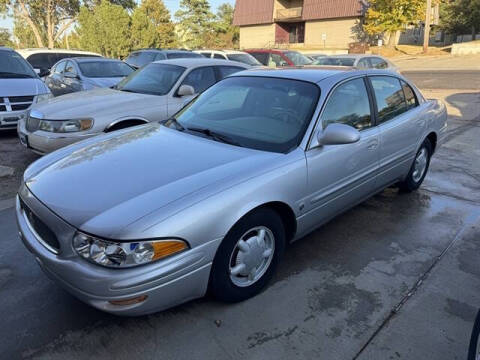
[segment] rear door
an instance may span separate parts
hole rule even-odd
[[[306,153],[308,172],[308,198],[305,205],[309,215],[307,222],[307,227],[314,227],[349,207],[363,200],[373,193],[376,187],[376,179],[379,162],[379,131],[374,122],[373,108],[365,77],[359,77],[341,82],[334,89],[326,101],[317,129],[326,129],[330,123],[339,123],[349,125],[359,130],[361,136],[359,141],[351,144],[335,145],[326,145],[310,148]]]
[[[425,122],[421,115],[417,100],[411,88],[404,82],[397,77],[384,75],[382,76],[368,76],[373,90],[376,106],[376,113],[377,121],[380,133],[380,160],[379,187],[383,187],[399,180],[408,173],[416,152],[416,146],[424,130]],[[408,97],[408,104],[406,100],[406,93]]]

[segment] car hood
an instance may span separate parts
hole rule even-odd
[[[27,96],[43,94],[48,93],[49,91],[45,84],[38,78],[25,78],[5,79],[1,78],[0,81],[0,97],[15,96]]]
[[[104,115],[109,115],[117,113],[124,113],[125,116],[130,112],[151,107],[166,101],[165,97],[159,96],[125,92],[107,88],[100,88],[92,90],[77,92],[53,98],[42,102],[33,108],[43,114],[45,119],[60,120],[85,116],[93,118]]]
[[[87,82],[93,85],[98,87],[107,88],[117,84],[117,83],[121,81],[124,77],[107,77],[103,78],[86,78]]]
[[[82,230],[99,236],[110,237],[136,220],[168,205],[174,211],[190,206],[195,194],[208,188],[217,192],[229,180],[240,181],[246,176],[251,177],[255,168],[266,169],[283,155],[233,146],[167,128],[159,124],[149,124],[133,129],[127,129],[114,136],[110,134],[90,140],[86,147],[78,147],[65,156],[55,159],[55,152],[39,160],[43,162],[43,169],[27,170],[25,180],[29,189],[38,199],[59,216],[74,226]]]

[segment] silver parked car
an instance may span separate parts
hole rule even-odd
[[[350,54],[346,55],[338,55],[326,56],[315,59],[311,65],[330,66],[344,66],[355,67],[359,69],[381,69],[393,71],[398,73],[398,68],[390,61],[380,56],[374,55]]]
[[[134,69],[126,63],[119,60],[94,57],[82,57],[76,58],[64,59],[55,64],[52,68],[49,75],[45,79],[46,84],[55,96],[81,91],[114,86],[124,78],[134,72]]]
[[[59,96],[32,108],[27,118],[19,121],[18,134],[22,144],[38,154],[44,154],[81,140],[100,134],[153,121],[165,120],[174,114],[195,96],[228,75],[249,68],[248,65],[230,61],[200,58],[165,60],[151,63],[128,76],[113,88],[101,88]]]
[[[208,89],[168,121],[146,125],[96,137],[49,154],[34,163],[26,170],[16,203],[16,214],[22,240],[46,273],[71,293],[96,308],[116,314],[135,315],[155,312],[204,295],[208,288],[217,298],[227,301],[240,301],[259,293],[272,277],[287,243],[299,239],[333,217],[394,183],[405,191],[413,191],[420,186],[428,170],[430,158],[445,138],[447,113],[443,104],[435,100],[426,100],[415,87],[402,77],[386,71],[284,69],[280,70],[249,70],[232,75]]]

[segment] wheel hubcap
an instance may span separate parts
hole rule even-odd
[[[251,285],[260,279],[268,269],[273,258],[275,247],[275,243],[273,233],[266,227],[260,226],[251,229],[244,234],[237,243],[234,248],[230,258],[229,267],[230,278],[235,285],[242,287],[246,287]]]
[[[422,178],[426,170],[428,157],[427,150],[424,148],[422,148],[417,155],[416,159],[415,157],[414,170],[412,174],[412,177],[415,182],[419,182]]]

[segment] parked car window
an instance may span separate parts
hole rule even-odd
[[[372,64],[372,67],[378,69],[384,69],[388,68],[388,63],[384,60],[380,58],[376,57],[372,57],[370,60]]]
[[[289,65],[287,61],[280,55],[273,53],[272,53],[270,57],[270,60],[268,65],[272,67],[278,67],[287,66]]]
[[[266,66],[268,65],[269,59],[269,53],[257,53],[254,52],[250,53],[253,57],[257,59],[260,63]]]
[[[227,60],[226,59],[223,55],[218,54],[214,54],[214,58],[217,59]]]
[[[222,79],[232,74],[240,71],[245,70],[244,68],[231,66],[220,66],[216,67],[218,68],[220,75],[220,79]]]
[[[315,84],[295,80],[245,76],[228,78],[211,87],[183,109],[176,115],[177,121],[187,128],[194,127],[208,129],[230,138],[241,146],[268,151],[286,153],[296,148],[303,137],[310,122],[318,101],[320,90]],[[199,135],[195,131],[191,134]],[[225,101],[224,105],[218,102]]]
[[[187,58],[199,58],[204,57],[201,55],[196,53],[184,51],[185,52],[172,53],[168,53],[167,56],[168,59]]]
[[[258,66],[262,64],[255,58],[249,54],[245,53],[246,54],[231,54],[227,55],[227,58],[232,61],[242,62],[243,63],[254,66]]]
[[[403,91],[399,79],[387,76],[374,76],[370,77],[376,100],[379,119],[378,118],[379,123],[385,122],[399,115],[408,110]]]
[[[52,73],[60,74],[63,73],[64,70],[67,62],[65,61],[61,61],[54,67],[56,68],[52,68]]]
[[[314,65],[318,65],[337,66],[354,66],[355,60],[356,59],[351,58],[331,57],[325,57],[317,60],[312,63]]]
[[[406,82],[402,81],[401,82],[402,86],[407,104],[408,109],[414,108],[414,107],[418,106],[418,101],[412,88]]]
[[[68,61],[66,65],[64,73],[70,73],[74,75],[77,75],[77,72],[74,65],[72,61]]]
[[[167,59],[166,55],[164,53],[160,52],[156,53],[154,61],[163,60]]]
[[[216,79],[213,67],[201,67],[203,68],[198,68],[191,71],[182,82],[182,85],[190,85],[195,89],[195,93],[201,93],[212,85],[216,83]]]
[[[51,69],[52,66],[61,59],[58,59],[54,53],[37,53],[31,55],[27,57],[27,61],[31,64],[33,68],[38,69]]]
[[[212,53],[208,52],[204,52],[200,53],[200,54],[207,58],[211,58]]]
[[[127,77],[119,82],[116,87],[117,90],[129,92],[156,95],[165,95],[170,92],[171,89],[186,69],[183,67],[169,64],[151,63],[140,70],[132,73]]]
[[[308,65],[312,63],[312,60],[300,53],[295,51],[288,51],[283,54],[295,65],[298,66]]]
[[[357,65],[358,68],[361,69],[367,69],[371,67],[369,63],[369,62],[368,58],[364,58],[360,59]]]
[[[37,76],[33,70],[28,64],[18,53],[11,51],[2,51],[2,55],[0,57],[0,78],[34,78]]]
[[[322,123],[324,128],[331,123],[339,123],[349,125],[356,128],[360,131],[372,127],[372,121],[370,104],[366,86],[363,78],[358,78],[344,83],[338,86],[329,98],[325,108],[322,114]]]
[[[134,71],[133,69],[125,63],[118,61],[80,61],[78,65],[82,74],[86,77],[93,78],[123,77],[127,76]]]

